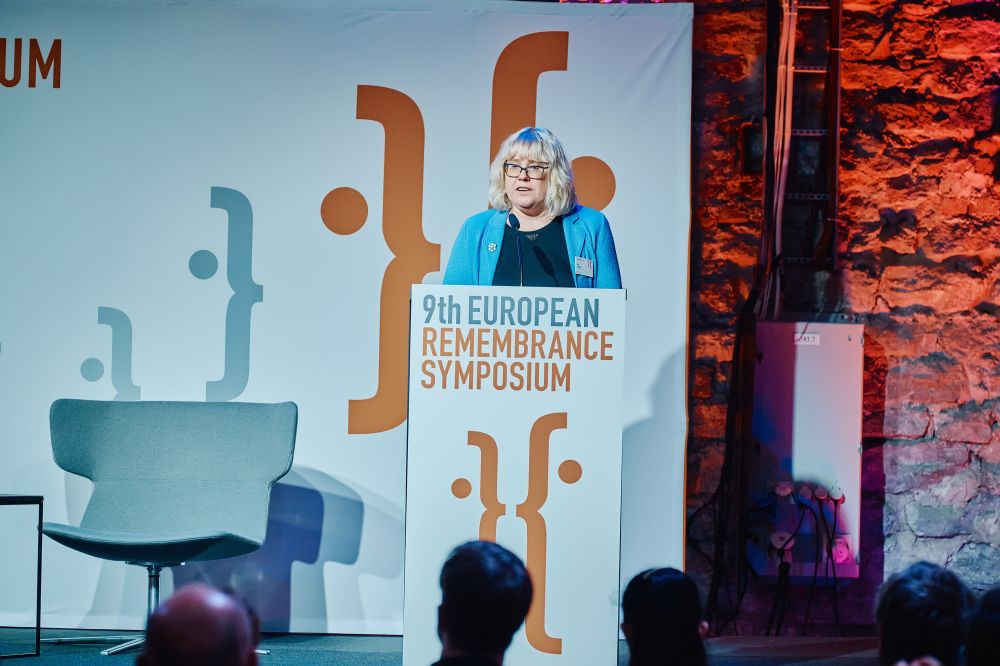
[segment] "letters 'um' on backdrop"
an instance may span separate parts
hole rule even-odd
[[[235,586],[260,610],[266,630],[398,634],[402,627],[407,311],[411,283],[438,283],[461,221],[486,207],[487,166],[502,137],[525,125],[548,126],[562,139],[573,161],[581,202],[604,211],[612,223],[628,297],[622,474],[622,579],[652,564],[682,565],[690,146],[691,5],[555,5],[509,2],[336,3],[281,2],[168,4],[7,0],[0,5],[4,123],[0,124],[0,395],[0,492],[45,494],[47,520],[78,522],[90,492],[89,482],[61,473],[52,461],[46,412],[53,399],[296,401],[301,409],[295,465],[273,492],[267,542],[259,552],[241,558],[176,568],[164,576],[164,591],[195,578]],[[43,625],[138,628],[144,621],[143,572],[45,544]],[[29,538],[0,552],[0,567],[31,557]],[[0,599],[0,625],[12,618],[14,600]]]

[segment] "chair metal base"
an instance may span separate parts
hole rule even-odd
[[[142,647],[145,641],[145,634],[132,634],[126,635],[51,638],[41,639],[41,643],[64,644],[118,644],[99,652],[105,656],[113,655]],[[179,566],[175,564],[158,564],[142,562],[127,562],[127,564],[142,566],[146,568],[148,576],[147,605],[147,618],[151,616],[159,602],[159,581],[161,571],[164,566]]]
[[[102,655],[107,656],[140,648],[145,644],[145,636],[132,639],[126,642],[101,651]]]
[[[61,644],[98,644],[123,642],[110,648],[100,651],[101,655],[108,656],[142,647],[145,641],[145,636],[123,635],[108,636],[72,637],[64,637],[41,639],[42,643]],[[271,654],[270,650],[257,648],[254,653],[265,656]]]
[[[43,638],[42,643],[60,643],[64,645],[100,645],[104,643],[120,643],[101,652],[105,657],[122,652],[127,652],[141,647],[146,641],[146,636],[129,636],[68,636],[60,638]],[[266,656],[271,654],[271,650],[263,650],[259,648],[254,650],[257,654]],[[125,641],[123,644],[118,641]]]
[[[42,643],[65,644],[94,644],[121,643],[110,648],[101,651],[101,655],[108,656],[135,649],[141,648],[145,641],[145,634],[139,635],[128,635],[54,638],[41,639]],[[147,612],[148,619],[159,604],[159,584],[160,572],[164,566],[180,566],[184,563],[165,565],[141,562],[126,562],[129,564],[143,566],[147,569],[148,577]],[[257,655],[270,655],[270,650],[255,649]]]
[[[102,650],[100,654],[106,656],[120,653],[139,648],[144,644],[145,636],[129,635],[96,636],[45,638],[41,639],[41,643],[60,644],[117,644],[112,647]]]

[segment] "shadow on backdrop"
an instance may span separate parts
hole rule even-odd
[[[676,398],[675,392],[685,390],[685,350],[679,349],[670,355],[660,368],[649,394],[651,413],[649,417],[634,423],[623,430],[622,471],[622,587],[637,571],[654,566],[681,566],[683,562],[668,562],[662,555],[673,538],[671,528],[676,529],[676,536],[683,540],[684,512],[684,467],[686,458],[685,415],[683,411],[675,418],[670,409]],[[680,496],[680,504],[676,506],[662,503],[665,495],[668,499]],[[672,476],[681,487],[661,490]],[[669,439],[674,432],[679,433],[675,442]],[[682,451],[678,456],[677,447]]]
[[[308,590],[308,598],[300,599],[297,591],[296,608],[298,613],[304,613],[313,622],[325,623],[327,616],[323,579],[323,566],[327,561],[350,565],[358,561],[366,508],[359,494],[342,482],[314,470],[294,468],[272,488],[266,536],[261,549],[247,555],[218,561],[198,562],[172,568],[174,589],[193,582],[201,582],[238,592],[254,607],[261,619],[262,630],[270,632],[288,632],[291,628],[292,606],[292,570],[295,562],[313,565],[300,570],[308,580],[297,579],[298,590]]]

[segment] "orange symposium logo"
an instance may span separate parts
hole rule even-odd
[[[27,86],[34,89],[40,80],[50,80],[51,88],[61,88],[61,39],[54,39],[47,54],[43,54],[41,43],[33,37],[28,40],[27,54],[24,53],[24,38],[14,38],[9,47],[9,38],[0,37],[0,85],[7,88],[13,88],[22,81],[22,60],[27,74]]]
[[[369,434],[387,431],[402,424],[406,418],[408,309],[410,286],[421,283],[427,274],[441,269],[440,245],[427,241],[422,229],[422,207],[424,156],[424,122],[419,107],[408,95],[390,88],[359,84],[357,92],[357,118],[381,123],[385,134],[382,232],[392,257],[385,270],[380,293],[377,388],[373,397],[348,401],[348,434]],[[501,52],[494,68],[489,162],[504,138],[522,127],[535,125],[538,76],[547,71],[567,71],[569,32],[555,31],[527,34],[510,42]],[[333,233],[346,236],[359,231],[367,221],[368,204],[361,192],[349,187],[337,187],[324,196],[319,212],[324,225]],[[571,162],[580,203],[603,210],[613,198],[617,184],[611,168],[597,157],[581,156]]]
[[[549,635],[545,627],[547,547],[547,530],[545,520],[540,512],[548,497],[548,488],[550,436],[555,430],[567,428],[567,412],[557,412],[540,416],[532,426],[529,438],[528,492],[525,501],[517,505],[516,514],[525,524],[527,536],[527,553],[526,564],[532,579],[535,594],[525,622],[525,630],[528,643],[537,651],[549,654],[562,654],[562,640]],[[480,467],[479,496],[484,510],[480,519],[479,536],[481,540],[496,541],[497,522],[506,512],[506,505],[500,502],[498,495],[498,445],[491,436],[482,432],[468,431],[468,444],[480,449]],[[559,479],[568,484],[575,484],[582,476],[582,467],[576,460],[566,459],[558,467]],[[463,477],[453,481],[451,493],[460,500],[469,497],[472,491],[472,483]]]

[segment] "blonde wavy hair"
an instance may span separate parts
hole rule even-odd
[[[550,164],[547,174],[548,188],[545,204],[546,212],[554,216],[568,213],[575,207],[577,200],[571,165],[560,142],[550,130],[538,127],[525,127],[513,133],[503,141],[490,167],[489,203],[492,208],[503,211],[510,211],[512,205],[505,191],[505,183],[504,164],[509,161],[525,160]]]

